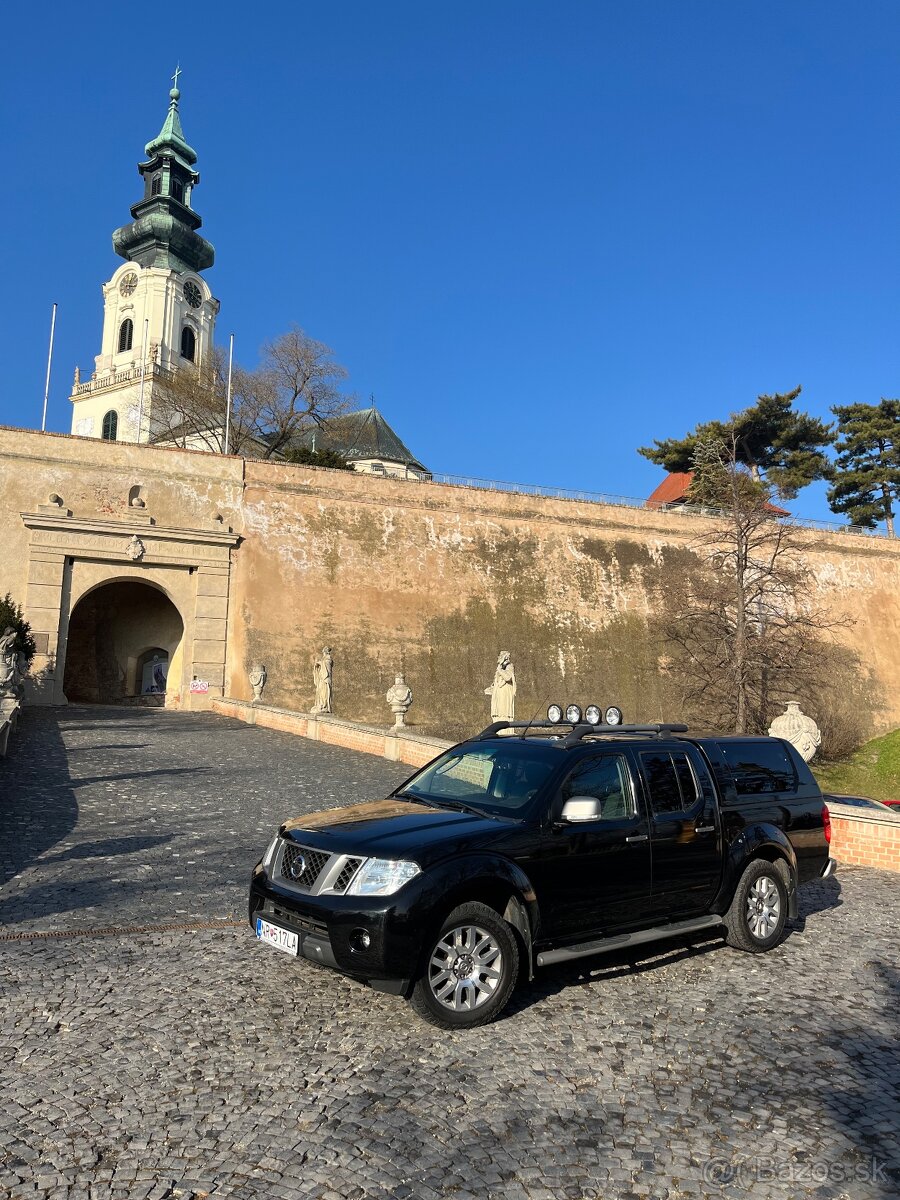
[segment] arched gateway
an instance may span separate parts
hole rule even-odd
[[[142,695],[163,696],[166,706],[204,706],[210,697],[223,695],[231,554],[240,539],[218,520],[203,528],[160,527],[146,508],[130,510],[127,519],[78,518],[56,497],[21,518],[29,531],[27,609],[38,649],[30,687],[33,701],[60,705],[71,701],[129,702]]]
[[[87,593],[74,607],[69,621],[64,678],[64,693],[69,702],[84,701],[105,703],[140,702],[164,704],[166,696],[168,675],[171,669],[174,685],[180,676],[184,624],[177,608],[158,586],[135,580],[121,580],[100,585]]]

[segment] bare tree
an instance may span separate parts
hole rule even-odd
[[[156,382],[150,414],[150,440],[178,446],[220,452],[224,450],[226,398],[225,358],[219,350],[214,350],[203,365],[198,367],[186,362],[176,371],[166,371]]]
[[[346,375],[345,369],[335,361],[332,350],[295,327],[263,347],[260,364],[255,370],[233,369],[229,451],[253,457],[268,458],[278,454],[305,428],[347,411],[352,401],[339,388]],[[151,416],[151,436],[154,441],[219,452],[225,449],[226,428],[227,366],[224,355],[217,349],[200,368],[187,363],[161,380],[154,398]]]
[[[801,692],[820,689],[828,658],[823,636],[845,622],[835,619],[812,597],[809,568],[803,558],[811,545],[772,503],[772,491],[740,464],[736,436],[700,439],[695,451],[689,500],[713,510],[713,524],[690,544],[702,564],[663,626],[686,707],[706,721],[743,733],[764,732],[775,713],[773,706]]]

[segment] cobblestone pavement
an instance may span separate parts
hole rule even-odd
[[[242,914],[247,870],[285,814],[381,794],[404,774],[404,767],[205,715],[98,709],[29,712],[0,775],[0,911],[5,926],[0,953],[0,1195],[137,1200],[209,1196],[254,1200],[507,1197],[513,1200],[655,1197],[870,1198],[900,1196],[900,904],[897,877],[856,868],[803,890],[801,916],[776,952],[753,957],[725,948],[719,939],[662,943],[643,954],[545,970],[521,988],[507,1018],[469,1034],[444,1034],[414,1020],[406,1004],[257,945],[247,927],[124,933],[127,926],[216,920]]]

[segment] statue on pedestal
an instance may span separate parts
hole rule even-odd
[[[314,705],[311,711],[314,714],[331,714],[333,710],[333,657],[331,647],[323,647],[322,656],[315,661],[313,672],[315,688],[315,696]]]
[[[17,632],[13,627],[7,627],[0,639],[0,693],[14,694],[15,685],[18,681],[18,657],[15,647]]]
[[[413,701],[413,696],[411,690],[405,681],[403,673],[395,674],[395,681],[386,694],[386,700],[395,716],[394,729],[405,727],[405,716]]]
[[[267,671],[265,665],[261,664],[256,664],[251,669],[248,675],[253,692],[252,702],[256,702],[262,699],[262,695],[267,681]]]
[[[485,694],[491,696],[491,717],[493,721],[514,720],[515,708],[516,683],[514,669],[509,652],[503,650],[498,657],[493,683],[485,689]]]
[[[821,743],[821,732],[815,721],[800,711],[799,701],[789,701],[784,713],[775,718],[768,730],[770,736],[782,738],[792,744],[798,751],[805,762],[811,761]]]

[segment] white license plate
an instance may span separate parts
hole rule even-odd
[[[257,918],[256,927],[256,935],[258,939],[276,948],[294,956],[298,955],[298,945],[299,941],[298,934],[273,924],[261,918]]]

